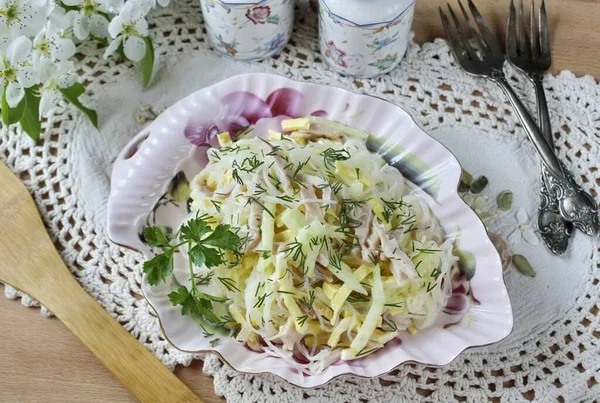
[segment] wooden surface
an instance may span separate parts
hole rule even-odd
[[[600,79],[600,30],[598,26],[600,19],[600,0],[546,0],[550,27],[553,64],[552,69],[554,73],[564,70],[569,70],[578,76],[591,75]],[[416,0],[416,11],[414,23],[415,37],[416,42],[431,41],[436,38],[443,36],[443,30],[441,26],[438,7],[446,7],[446,1],[456,7],[456,0]],[[508,12],[509,0],[475,0],[476,5],[487,22],[492,26],[499,37],[504,38],[505,28]],[[531,0],[524,0],[527,11]],[[540,4],[542,0],[535,0],[536,4]],[[462,0],[465,5],[467,0]]]
[[[201,403],[200,399],[171,372],[150,352],[104,310],[79,284],[62,261],[43,224],[34,201],[18,178],[12,174],[6,165],[0,162],[0,203],[3,207],[0,211],[0,280],[4,281],[25,292],[45,305],[105,365],[138,400],[145,402]]]
[[[12,301],[0,296],[0,376],[0,401],[5,402],[120,402],[130,402],[135,400],[120,383],[66,327],[56,319],[44,319],[37,309],[24,308],[18,301]],[[565,69],[571,70],[577,75],[589,74],[600,78],[600,32],[597,27],[600,16],[600,1],[590,0],[547,0],[552,31],[552,41],[555,72]],[[441,36],[437,7],[446,3],[441,0],[417,0],[417,10],[414,27],[417,41],[428,41]],[[181,379],[206,402],[215,403],[225,401],[214,396],[212,379],[201,372],[201,363],[194,363],[190,368],[177,368],[176,374]],[[478,5],[485,18],[500,32],[505,23],[508,0],[479,0]]]

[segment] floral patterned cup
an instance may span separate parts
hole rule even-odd
[[[239,60],[252,61],[266,59],[281,51],[289,39],[293,30],[294,7],[294,0],[200,0],[209,39],[214,48],[219,52]]]
[[[324,58],[331,67],[342,75],[354,76],[364,78],[375,77],[389,72],[399,64],[405,53],[408,45],[413,17],[415,0],[319,0],[319,39],[321,52]]]

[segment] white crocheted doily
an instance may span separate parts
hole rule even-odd
[[[0,135],[0,158],[17,174],[33,194],[52,239],[81,285],[114,317],[171,369],[178,364],[188,365],[195,356],[175,350],[162,338],[157,321],[140,293],[142,255],[111,244],[106,235],[106,200],[110,187],[111,164],[120,149],[160,110],[187,94],[231,75],[251,71],[268,71],[295,79],[335,85],[384,98],[405,108],[423,128],[451,149],[470,173],[488,176],[491,185],[483,192],[489,203],[481,209],[492,209],[497,192],[507,189],[513,191],[515,208],[490,224],[490,229],[514,241],[513,251],[527,256],[538,274],[535,278],[525,277],[513,268],[504,273],[516,316],[513,335],[497,345],[471,349],[442,369],[409,364],[380,379],[340,378],[319,389],[302,390],[272,376],[239,374],[224,365],[213,355],[205,356],[204,371],[214,376],[216,393],[233,402],[294,402],[303,398],[313,402],[430,401],[593,401],[600,393],[600,242],[577,233],[565,258],[552,257],[542,245],[527,244],[538,201],[538,160],[498,87],[466,75],[454,64],[444,41],[410,47],[403,64],[391,74],[374,80],[355,81],[330,72],[318,55],[316,17],[305,1],[299,1],[294,37],[281,55],[264,62],[247,65],[217,56],[209,49],[197,0],[182,0],[154,14],[150,21],[159,60],[153,85],[143,91],[140,75],[129,63],[103,60],[100,45],[86,44],[77,63],[88,89],[89,103],[99,111],[101,132],[97,131],[72,108],[61,104],[45,122],[46,136],[38,147],[13,126]],[[567,72],[546,79],[555,140],[560,156],[597,199],[600,188],[600,87],[591,77],[577,78]],[[523,78],[508,70],[509,75],[519,93],[532,105],[532,89]],[[22,297],[23,305],[36,306],[37,302],[7,286],[4,293],[11,298]]]

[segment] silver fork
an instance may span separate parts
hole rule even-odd
[[[458,62],[466,72],[476,76],[484,77],[494,82],[501,87],[509,100],[516,114],[541,158],[543,163],[549,191],[558,201],[561,216],[570,222],[577,228],[589,235],[596,235],[600,229],[600,225],[595,200],[581,189],[570,174],[562,166],[551,146],[547,141],[537,125],[506,79],[503,70],[505,58],[504,53],[498,42],[472,1],[468,0],[468,5],[473,18],[470,18],[460,0],[457,0],[470,33],[469,39],[450,5],[447,5],[453,24],[440,7],[439,11],[450,47]]]
[[[539,11],[539,31],[537,27],[535,8],[535,0],[531,0],[530,28],[529,32],[530,46],[527,46],[527,36],[523,0],[520,0],[518,24],[516,8],[513,0],[511,0],[508,23],[507,33],[506,52],[509,62],[524,73],[534,85],[537,103],[538,118],[539,126],[547,141],[552,147],[553,143],[551,125],[543,83],[543,75],[550,67],[552,63],[548,22],[545,1],[543,0]],[[554,253],[560,255],[567,250],[574,226],[560,215],[558,200],[550,194],[547,185],[548,179],[542,166],[540,197],[541,201],[538,213],[538,226],[541,235],[547,247]],[[567,170],[563,166],[563,171]]]

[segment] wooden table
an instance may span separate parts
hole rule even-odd
[[[116,403],[134,401],[128,392],[73,335],[66,330],[58,320],[42,318],[38,310],[25,308],[16,301],[12,301],[0,296],[0,375],[0,401],[13,402],[96,402],[103,401]],[[554,71],[569,69],[578,75],[589,74],[600,78],[600,37],[597,26],[600,19],[600,1],[586,0],[547,0],[553,32],[552,38],[555,64]],[[446,0],[418,0],[415,28],[417,42],[429,41],[442,35],[437,8]],[[216,397],[213,390],[212,378],[202,373],[201,363],[197,362],[188,368],[178,368],[176,372],[195,392],[207,402],[223,402],[224,399]],[[479,0],[480,10],[501,33],[507,16],[507,0]]]

